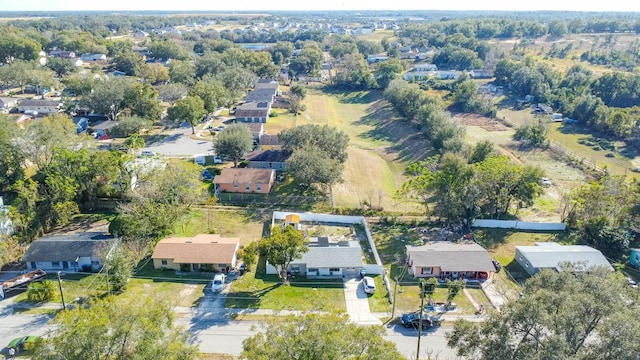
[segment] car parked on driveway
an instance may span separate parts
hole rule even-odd
[[[402,314],[400,319],[403,326],[407,328],[413,327],[414,328],[418,328],[420,325],[420,312],[414,312],[412,313]],[[424,329],[429,328],[433,325],[433,321],[431,317],[427,314],[423,313],[422,316],[422,328]]]
[[[7,345],[7,349],[14,349],[16,353],[32,350],[36,343],[41,338],[37,336],[23,336],[25,337],[15,338]]]
[[[375,292],[375,288],[376,290],[374,279],[370,277],[366,276],[365,275],[362,282],[365,293],[370,294],[376,293]]]
[[[209,181],[213,179],[213,177],[211,174],[208,169],[204,169],[201,174],[201,180],[205,181]]]
[[[212,290],[214,293],[218,293],[222,291],[224,287],[225,279],[225,275],[221,273],[216,273],[212,282]]]

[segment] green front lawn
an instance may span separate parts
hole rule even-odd
[[[246,273],[231,284],[230,292],[227,296],[225,307],[230,308],[243,308],[283,310],[322,311],[346,311],[346,305],[344,295],[344,287],[342,279],[310,279],[300,276],[293,278],[290,285],[283,285],[279,283],[276,276],[258,276],[254,273]]]

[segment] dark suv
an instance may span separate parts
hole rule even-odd
[[[419,326],[420,316],[419,312],[413,312],[415,313],[403,314],[401,317],[401,322],[403,326],[408,328],[411,327],[418,328]],[[423,313],[422,318],[422,328],[424,329],[429,328],[433,325],[433,321],[429,315]]]

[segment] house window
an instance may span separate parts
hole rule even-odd
[[[100,265],[100,262],[97,260],[91,260],[91,264],[94,266],[96,266]]]
[[[290,267],[290,271],[293,272],[299,272],[299,265],[291,265]]]
[[[259,191],[261,191],[261,185],[259,182],[256,186],[256,190]]]
[[[240,184],[234,183],[233,186],[235,189],[238,189],[239,185]]]
[[[431,275],[432,273],[432,268],[430,267],[424,267],[423,269],[422,267],[421,274],[424,275]]]
[[[227,266],[227,264],[218,264],[218,267],[221,268],[226,268]]]
[[[269,162],[271,163],[268,163],[268,167],[271,168],[273,168],[273,163]]]
[[[60,267],[60,262],[56,261],[52,261],[51,264],[52,267]]]
[[[318,271],[318,269],[316,268],[310,268],[306,271],[309,273],[317,273]]]
[[[161,265],[166,266],[168,263],[166,259],[162,259],[161,261]]]
[[[249,183],[247,183],[245,187],[246,192],[247,191],[250,191],[250,187],[251,188]]]
[[[329,271],[332,272],[338,272],[341,270],[338,268],[330,268]]]

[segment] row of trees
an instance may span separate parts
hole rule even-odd
[[[450,154],[411,164],[407,170],[410,177],[398,194],[401,198],[421,201],[425,206],[427,214],[441,217],[453,222],[464,220],[471,220],[482,215],[498,218],[522,207],[530,206],[542,190],[540,180],[544,172],[539,168],[523,165],[513,164],[507,156],[494,154],[491,142],[481,142],[472,149],[465,158],[459,154]]]
[[[431,142],[432,147],[440,152],[456,152],[462,150],[465,131],[463,127],[454,122],[449,113],[445,111],[443,101],[438,97],[426,94],[418,85],[409,83],[399,79],[392,81],[384,92],[384,97],[403,118],[416,124],[421,131]],[[463,97],[464,90],[458,89],[454,96]],[[460,105],[463,100],[458,100]]]

